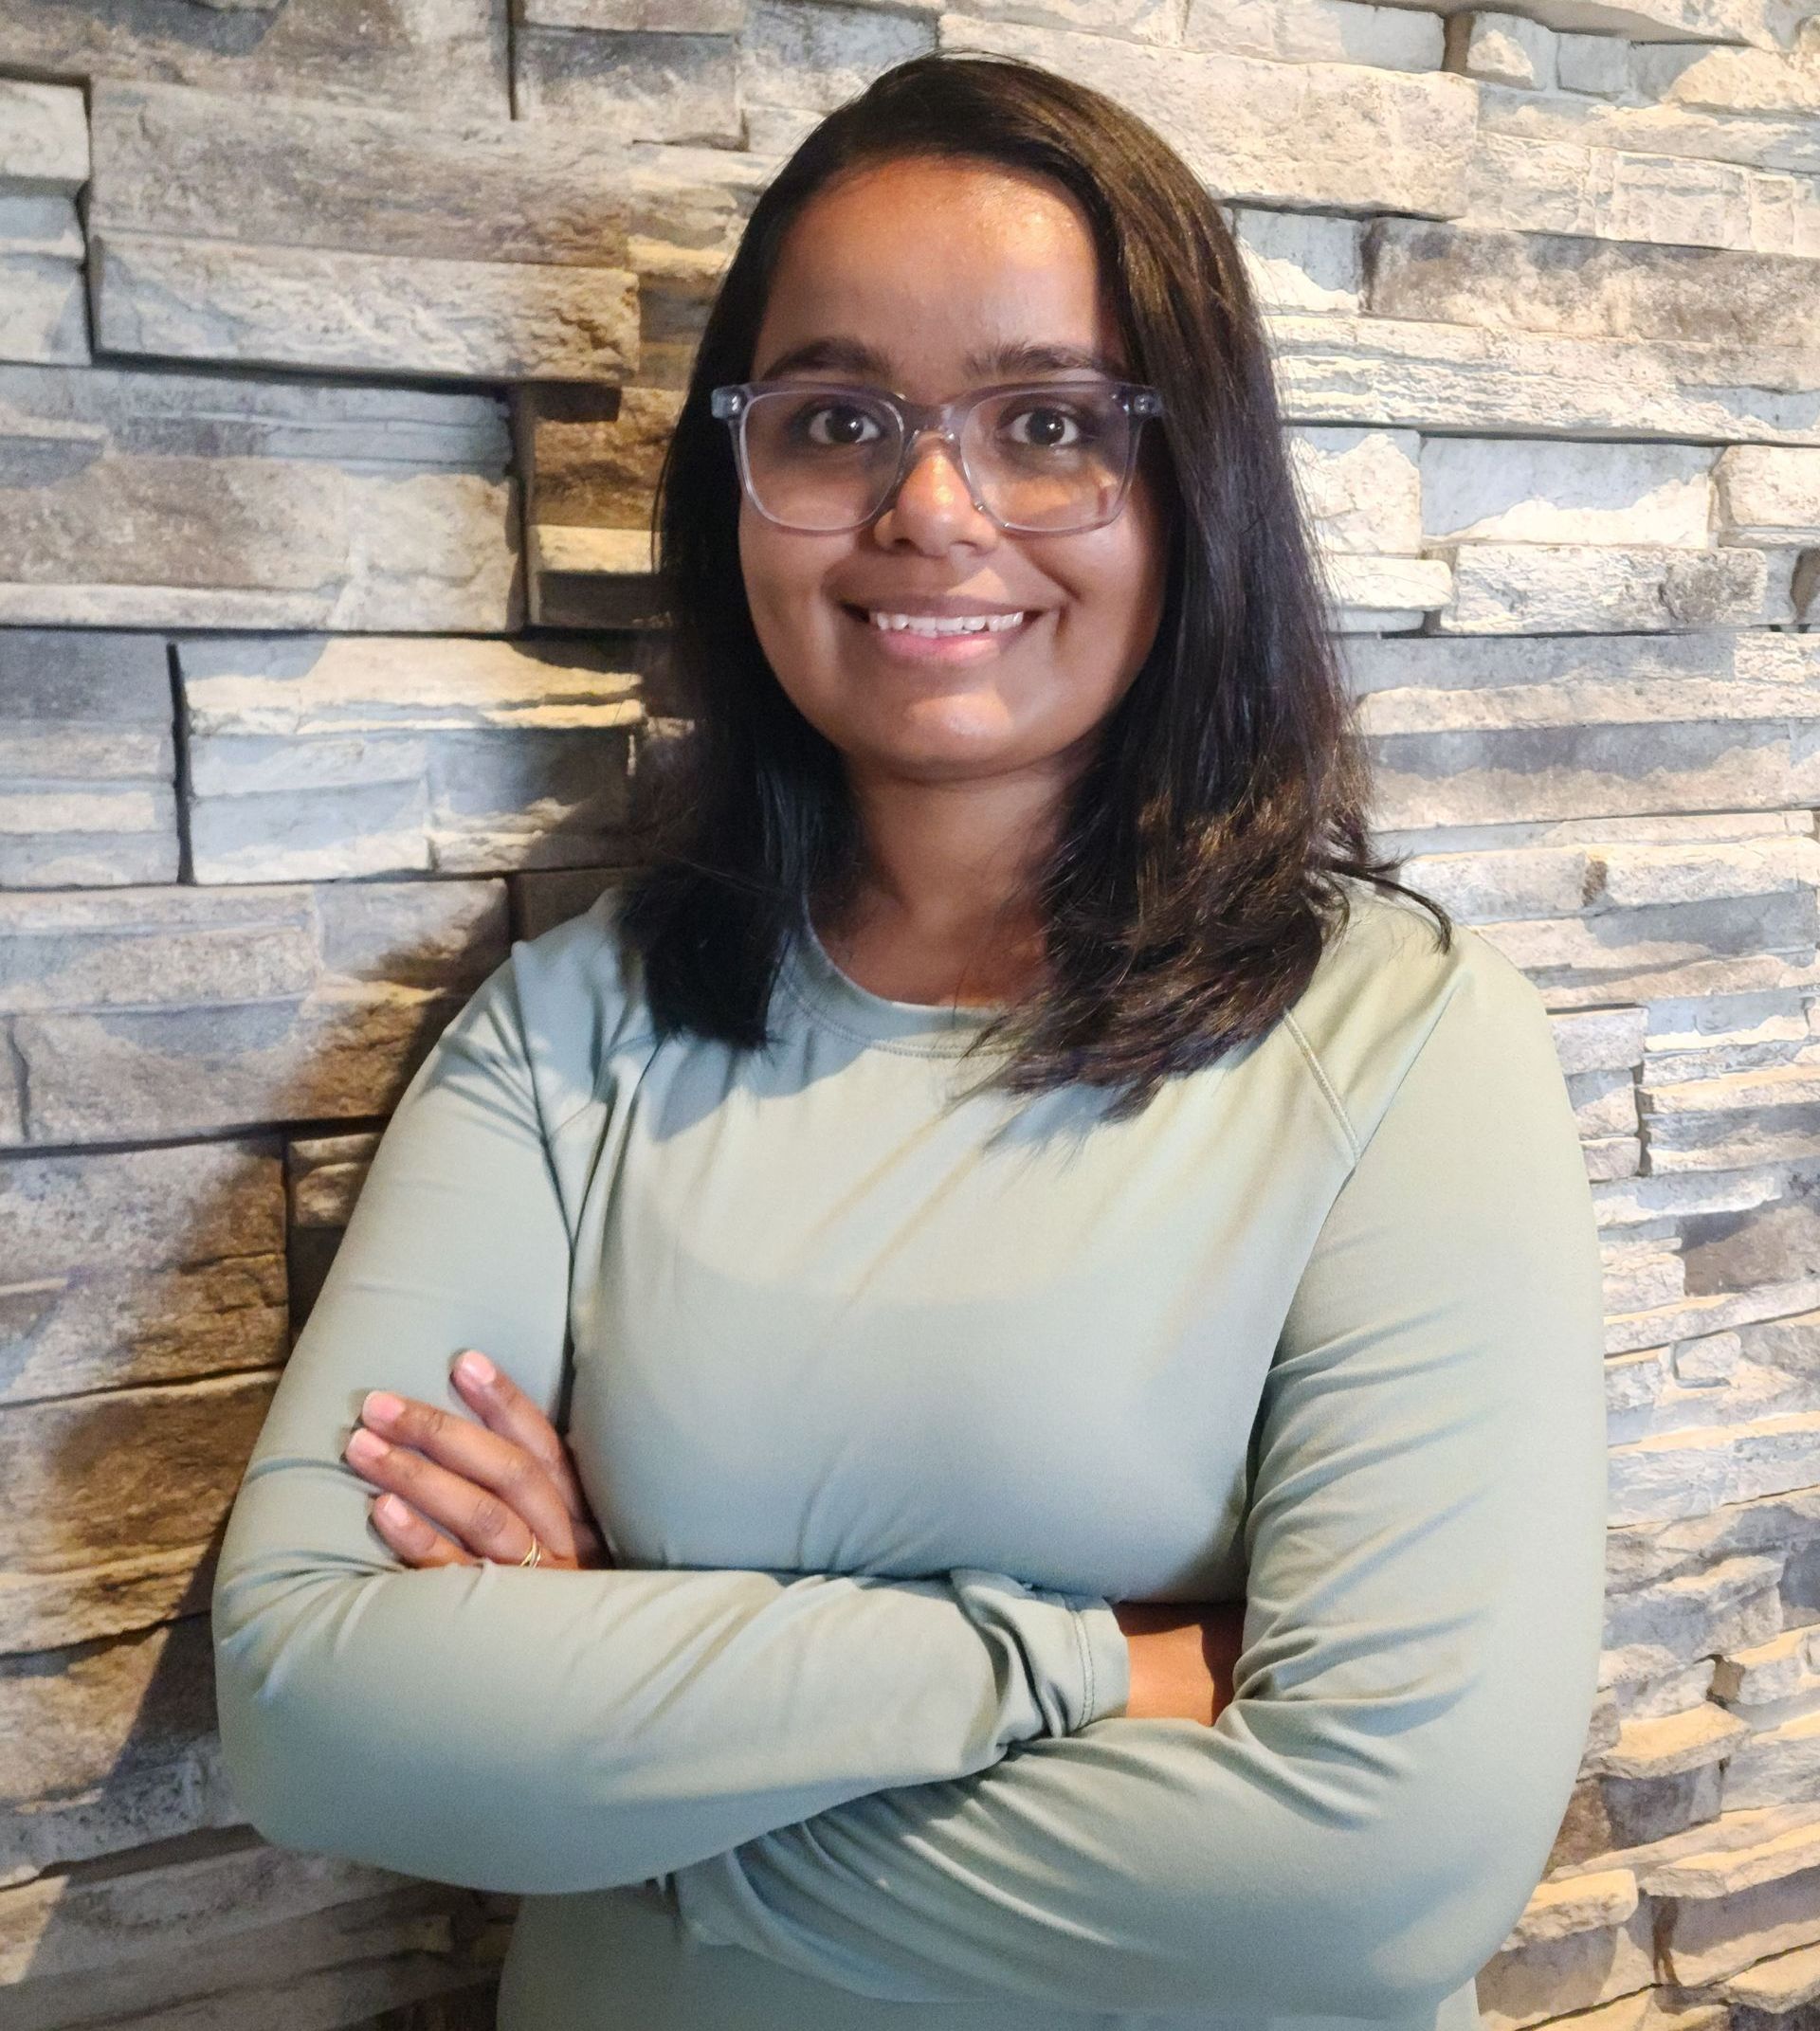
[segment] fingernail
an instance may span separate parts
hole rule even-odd
[[[346,1447],[347,1457],[356,1462],[373,1463],[384,1458],[389,1449],[385,1442],[368,1430],[359,1427],[351,1435]]]
[[[402,1399],[391,1392],[376,1390],[368,1393],[363,1402],[362,1417],[383,1424],[391,1422],[400,1416],[405,1406]]]
[[[469,1351],[463,1353],[456,1364],[458,1370],[464,1379],[478,1386],[490,1386],[496,1378],[496,1369],[485,1356],[475,1351]]]
[[[395,1525],[400,1525],[407,1521],[409,1512],[405,1503],[395,1496],[388,1495],[379,1498],[374,1504],[375,1512],[386,1520]]]

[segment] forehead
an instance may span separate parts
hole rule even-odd
[[[838,178],[809,201],[786,236],[757,338],[754,375],[768,373],[781,355],[819,340],[844,339],[849,356],[870,355],[869,369],[907,391],[919,380],[955,387],[978,378],[987,354],[1001,347],[1036,344],[1073,345],[1110,372],[1121,364],[1122,347],[1102,291],[1091,229],[1076,200],[1059,184],[984,164],[913,159],[880,165]]]

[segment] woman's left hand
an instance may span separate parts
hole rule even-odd
[[[343,1454],[355,1471],[385,1491],[373,1504],[373,1526],[400,1558],[412,1567],[522,1563],[534,1532],[542,1549],[539,1569],[586,1569],[611,1565],[561,1437],[537,1406],[501,1372],[470,1351],[451,1369],[456,1388],[482,1421],[481,1424],[428,1403],[381,1391],[370,1391]]]

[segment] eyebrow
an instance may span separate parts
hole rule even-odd
[[[1101,350],[1070,345],[1024,341],[1009,342],[970,352],[963,361],[963,370],[971,378],[992,372],[1013,375],[1088,371],[1115,379],[1125,379],[1129,369]],[[759,378],[770,379],[804,370],[843,370],[886,381],[892,369],[886,356],[862,340],[846,336],[824,336],[793,347],[774,361]]]

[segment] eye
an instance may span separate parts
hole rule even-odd
[[[877,420],[868,410],[853,404],[819,402],[807,404],[797,411],[794,420],[794,432],[810,444],[836,448],[849,448],[870,443],[881,433]],[[825,434],[816,428],[817,423],[824,418],[837,419]],[[860,434],[869,426],[872,436]]]
[[[1041,419],[1031,436],[1012,435],[1020,448],[1043,450],[1076,450],[1099,435],[1099,420],[1093,411],[1056,402],[1028,404],[1008,413],[1005,426],[1011,430],[1016,423],[1028,418]],[[1064,434],[1072,429],[1072,437]]]

